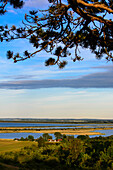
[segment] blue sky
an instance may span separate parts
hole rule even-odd
[[[103,118],[112,119],[113,117],[113,76],[113,64],[106,61],[104,58],[100,60],[95,59],[95,56],[87,49],[80,49],[81,53],[80,55],[85,59],[82,61],[73,63],[70,58],[67,58],[69,64],[63,69],[58,69],[58,66],[46,67],[44,65],[44,61],[53,55],[42,52],[38,54],[33,58],[27,60],[23,62],[19,62],[15,64],[11,60],[7,60],[6,55],[6,51],[10,50],[21,53],[28,48],[30,52],[34,50],[31,44],[24,40],[11,41],[13,42],[7,43],[3,42],[0,46],[0,112],[0,118],[14,118],[12,117],[19,118],[73,118]],[[15,25],[21,26],[21,20],[24,19],[24,14],[30,10],[35,8],[44,8],[48,6],[47,0],[43,0],[43,2],[40,0],[27,0],[22,10],[15,10],[10,7],[11,6],[7,7],[7,12],[4,16],[0,16],[1,24],[6,25],[8,22],[8,26]],[[72,55],[74,55],[74,50],[72,50]]]

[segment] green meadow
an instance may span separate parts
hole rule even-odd
[[[18,151],[23,148],[28,146],[29,147],[34,144],[38,145],[37,144],[37,143],[30,141],[17,141],[11,140],[3,139],[1,140],[0,141],[0,153],[14,151]]]
[[[33,140],[33,136],[29,136],[28,139],[31,141],[23,141],[27,139],[21,138],[20,140],[22,141],[4,140],[0,140],[0,169],[5,170],[9,169],[10,170],[44,170],[78,170],[112,170],[113,168],[113,135],[106,137],[102,137],[102,136],[91,138],[87,135],[78,135],[76,139],[74,136],[64,135],[58,132],[54,133],[56,140],[61,139],[59,142],[51,142],[47,140],[51,137],[50,135],[46,133],[41,136],[37,138],[35,142]]]

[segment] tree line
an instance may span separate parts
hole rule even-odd
[[[91,138],[89,136],[85,135],[80,135],[76,138],[73,137],[75,136],[70,136],[62,135],[60,133],[56,135],[61,135],[62,140],[61,142],[57,143],[52,143],[48,142],[46,137],[49,136],[46,134],[42,136],[37,139],[37,145],[33,145],[30,147],[25,147],[20,150],[21,151],[12,152],[7,152],[3,154],[0,154],[0,162],[7,164],[8,164],[19,167],[21,169],[42,169],[64,169],[71,170],[78,169],[76,170],[89,169],[87,170],[104,169],[109,170],[113,169],[113,135],[108,137],[101,137],[103,136]],[[58,137],[60,136],[55,136]]]

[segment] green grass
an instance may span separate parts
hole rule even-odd
[[[28,141],[19,141],[7,140],[3,139],[5,140],[0,140],[0,153],[8,152],[13,151],[11,152],[16,151],[17,151],[21,149],[22,148],[27,147],[25,146],[30,146],[34,144],[37,145],[37,143],[36,142]]]

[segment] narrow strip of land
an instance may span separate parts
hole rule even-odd
[[[29,133],[47,133],[54,134],[56,132],[60,132],[61,134],[72,135],[101,135],[103,134],[99,132],[95,132],[95,130],[104,130],[113,129],[113,128],[82,128],[78,129],[78,128],[67,129],[62,127],[61,129],[48,129],[50,128],[46,129],[36,129],[21,127],[23,128],[18,127],[20,128],[4,128],[0,129],[0,133],[20,133],[24,132]]]

